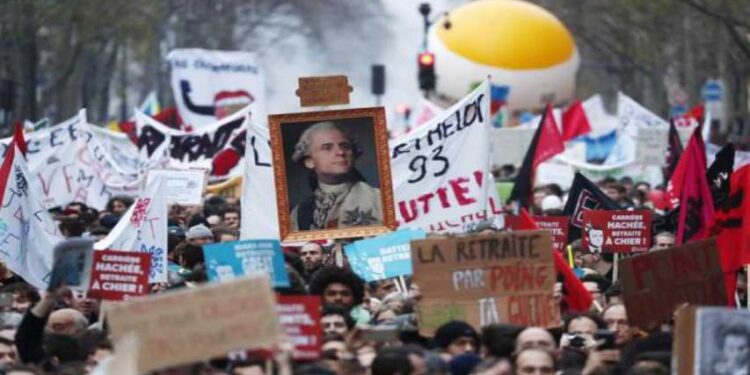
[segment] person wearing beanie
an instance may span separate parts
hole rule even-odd
[[[435,333],[434,338],[436,346],[447,354],[454,356],[458,356],[465,353],[476,352],[478,345],[479,338],[475,329],[465,322],[454,320],[440,326]]]
[[[212,231],[206,226],[202,224],[200,224],[190,227],[186,234],[186,239],[187,243],[198,246],[215,242],[214,241],[214,237]]]

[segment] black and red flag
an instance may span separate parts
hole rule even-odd
[[[570,222],[568,238],[569,243],[581,237],[581,232],[583,228],[583,212],[587,210],[617,210],[622,208],[617,203],[610,198],[593,183],[580,173],[576,173],[570,190],[568,195],[568,199],[564,208],[564,215],[570,217]]]
[[[547,105],[539,125],[533,137],[530,145],[524,158],[523,163],[515,180],[512,192],[509,199],[512,201],[518,201],[520,207],[529,207],[530,198],[534,181],[536,169],[541,163],[562,152],[565,150],[564,141],[555,121],[552,111],[551,106]]]

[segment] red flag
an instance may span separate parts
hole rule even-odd
[[[537,140],[532,166],[532,170],[535,170],[538,165],[565,150],[564,141],[555,121],[551,106],[548,104],[545,110],[545,114],[540,125],[539,136]]]
[[[726,204],[718,208],[714,230],[718,231],[717,242],[720,252],[722,263],[726,271],[737,271],[745,265],[750,263],[750,165],[747,165],[733,172],[730,183],[730,192]]]
[[[578,100],[574,101],[563,114],[562,119],[562,136],[564,141],[566,141],[591,132],[590,124],[583,108],[582,103]]]
[[[679,161],[683,166],[679,210],[678,226],[676,244],[679,245],[694,240],[709,238],[709,230],[714,218],[713,199],[708,184],[706,173],[706,154],[699,127],[692,134],[687,149]]]
[[[705,172],[707,168],[707,162],[705,146],[701,133],[701,128],[699,125],[693,132],[688,142],[687,147],[680,157],[669,181],[666,192],[666,196],[669,209],[673,209],[679,206],[683,195],[682,191],[685,186],[685,182],[687,170],[691,163],[701,163]],[[696,154],[696,158],[689,155],[691,146],[695,150],[691,151]]]
[[[562,275],[564,288],[568,292],[562,296],[567,305],[569,310],[577,312],[586,312],[590,309],[593,299],[591,295],[566,262],[558,251],[552,251],[553,255],[556,272]],[[523,208],[520,209],[520,222],[519,229],[530,230],[538,229],[537,225],[527,211]]]

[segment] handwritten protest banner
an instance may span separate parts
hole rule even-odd
[[[167,57],[171,71],[171,83],[174,99],[179,113],[187,125],[197,130],[201,130],[217,120],[222,112],[226,114],[226,109],[242,105],[250,105],[254,118],[266,119],[265,79],[263,70],[258,63],[255,54],[244,51],[221,51],[190,48],[171,50]]]
[[[156,295],[146,298],[133,299],[111,306],[108,315],[112,336],[116,340],[131,332],[135,332],[139,340],[139,373],[166,367],[222,356],[233,350],[267,347],[277,343],[281,335],[276,305],[270,284],[265,277],[254,277],[249,279],[245,278],[217,284],[209,284],[198,288]]]
[[[130,207],[107,236],[103,239],[94,244],[94,248],[98,250],[111,249],[117,249],[123,251],[135,251],[151,255],[149,282],[167,282],[167,207],[164,188],[165,182],[164,178],[155,178],[146,187],[144,192]]]
[[[322,330],[320,323],[320,311],[321,299],[317,296],[298,295],[294,296],[284,295],[277,296],[277,308],[280,324],[288,339],[294,347],[292,354],[292,359],[297,360],[315,360],[319,359],[321,352],[322,340],[321,342]]]
[[[533,219],[537,224],[540,229],[548,230],[552,234],[553,248],[558,251],[563,251],[567,242],[569,221],[569,217],[565,216],[533,216]]]
[[[101,250],[93,252],[93,263],[90,282],[87,297],[106,300],[121,300],[128,296],[136,296],[148,294],[148,282],[150,270],[150,254],[123,251]]]
[[[155,178],[165,178],[165,193],[169,203],[175,203],[185,205],[198,205],[202,203],[202,197],[203,191],[206,181],[207,171],[200,169],[194,170],[151,170],[148,172],[147,183]]]
[[[556,276],[553,261],[551,237],[548,231],[536,230],[440,239],[412,240],[413,280],[419,286],[423,297],[419,307],[419,324],[421,333],[430,335],[442,324],[453,319],[464,320],[477,328],[496,323],[542,326],[555,326],[559,324],[559,310],[552,294]]]
[[[421,230],[400,230],[395,232],[364,240],[358,241],[345,246],[345,251],[353,271],[367,282],[402,276],[412,275],[412,266],[410,241],[425,238],[427,234]]]
[[[209,280],[221,282],[243,276],[250,276],[259,274],[268,275],[274,287],[289,287],[289,281],[279,240],[244,240],[240,241],[203,245],[203,251]]]
[[[247,107],[236,112],[231,115],[199,129],[191,132],[172,129],[148,116],[136,111],[136,124],[138,137],[137,144],[140,155],[151,164],[155,164],[166,155],[171,165],[184,169],[193,168],[211,169],[213,157],[229,146],[233,140],[245,141],[241,138],[234,137],[248,127],[250,107]],[[242,175],[241,163],[237,165],[227,175],[231,177]]]
[[[612,211],[598,210],[585,210],[583,214],[583,221],[584,235],[582,239],[583,248],[593,252],[615,252],[619,253],[642,252],[647,251],[651,244],[652,212],[648,210],[629,211],[621,210]]]
[[[707,239],[664,250],[647,253],[619,260],[620,280],[623,288],[624,300],[631,325],[649,329],[670,318],[677,307],[684,303],[699,305],[725,305],[727,300],[723,274],[718,257],[718,251],[714,239]]]
[[[390,147],[394,192],[398,224],[402,228],[419,228],[432,232],[462,232],[468,224],[483,220],[500,213],[500,205],[497,201],[495,187],[490,174],[488,131],[492,121],[489,114],[489,82],[485,81],[471,93],[455,105],[426,124],[390,142]]]

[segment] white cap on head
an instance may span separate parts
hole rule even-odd
[[[542,210],[544,211],[556,209],[562,209],[563,207],[563,203],[561,199],[557,196],[553,194],[547,196],[542,200],[541,205]]]

